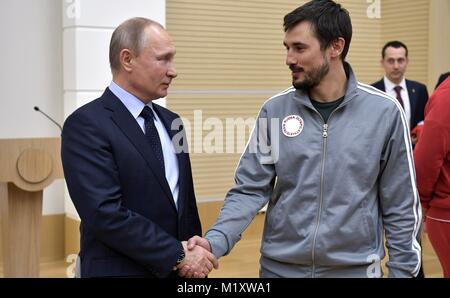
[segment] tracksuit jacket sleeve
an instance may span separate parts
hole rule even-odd
[[[233,247],[240,239],[243,232],[251,222],[258,212],[269,200],[273,190],[275,174],[274,159],[273,152],[268,152],[267,148],[268,140],[270,143],[270,128],[267,124],[267,116],[263,107],[250,137],[250,139],[238,165],[235,175],[235,185],[228,193],[218,219],[211,229],[207,232],[205,237],[210,243],[214,256],[219,257],[228,254]]]
[[[397,109],[392,112],[392,116],[385,119],[392,119],[387,128],[388,134],[380,163],[379,194],[384,226],[389,257],[387,264],[390,277],[407,277],[416,276],[420,267],[421,259],[421,250],[418,242],[421,225],[421,216],[420,203],[415,182],[415,176],[411,145],[407,126],[404,113]]]

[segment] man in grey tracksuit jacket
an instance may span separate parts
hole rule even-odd
[[[265,120],[258,120],[250,141],[240,160],[235,176],[236,184],[229,192],[216,224],[205,234],[216,257],[227,255],[260,209],[268,203],[261,250],[261,276],[309,277],[332,276],[349,277],[380,276],[379,262],[384,256],[383,235],[385,231],[390,260],[388,264],[391,277],[415,276],[420,266],[420,247],[417,241],[421,223],[421,218],[407,123],[403,112],[396,100],[370,86],[358,83],[349,65],[348,85],[344,101],[331,114],[327,125],[312,105],[307,95],[291,87],[268,100],[261,109],[258,119],[277,119],[279,125],[264,125]],[[258,150],[254,153],[250,152],[261,139],[279,136],[279,152],[271,152],[273,163],[268,162],[270,158]],[[301,133],[293,137],[283,134],[283,121],[291,115],[298,116],[304,121]],[[271,131],[272,126],[278,127],[278,131]],[[263,124],[264,132],[257,124]]]
[[[397,100],[370,86],[358,83],[350,66],[345,60],[350,43],[352,31],[349,13],[333,0],[309,1],[284,17],[285,34],[284,43],[287,51],[286,62],[292,72],[293,86],[269,99],[262,107],[248,145],[240,160],[235,177],[236,184],[228,193],[218,219],[204,237],[194,237],[189,240],[188,248],[200,245],[210,250],[217,258],[228,254],[259,210],[268,203],[261,249],[260,272],[261,277],[382,277],[380,262],[384,255],[384,234],[389,254],[389,275],[393,277],[415,277],[420,267],[421,248],[418,242],[421,225],[421,213],[416,186],[409,130],[405,115]],[[187,276],[196,276],[187,269]]]

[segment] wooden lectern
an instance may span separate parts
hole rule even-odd
[[[40,237],[40,231],[42,212],[43,189],[55,180],[63,178],[63,173],[60,156],[60,138],[34,138],[32,139],[0,139],[0,213],[2,233],[3,269],[4,277],[39,277]]]

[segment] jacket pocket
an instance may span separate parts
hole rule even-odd
[[[376,246],[376,242],[377,236],[376,238],[377,229],[376,229],[374,221],[369,211],[366,206],[363,206],[363,221],[366,228],[367,234],[368,244],[370,248],[374,248]]]
[[[281,209],[280,204],[281,206],[281,203],[279,199],[275,204],[270,207],[266,215],[266,224],[264,234],[268,236],[266,236],[266,241],[271,242],[273,238],[277,233],[278,229],[277,226],[278,226],[277,222],[279,222],[283,219],[280,218]]]

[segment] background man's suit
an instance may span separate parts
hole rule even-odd
[[[424,111],[426,103],[428,99],[428,94],[427,89],[425,85],[418,82],[409,80],[405,80],[410,103],[411,111],[410,130],[414,129],[416,125],[420,122],[424,120]],[[383,79],[372,84],[372,86],[384,92],[386,91],[385,84]]]
[[[198,214],[188,153],[177,153],[179,168],[179,189],[178,206],[175,205],[169,185],[149,143],[135,119],[120,100],[107,88],[101,97],[80,108],[67,118],[62,135],[62,158],[66,180],[71,197],[82,220],[80,228],[81,236],[80,256],[82,277],[99,276],[150,276],[163,277],[175,274],[171,271],[177,260],[182,240],[186,240],[195,235],[201,235],[201,226]],[[153,107],[171,137],[184,132],[182,127],[178,130],[171,130],[170,126],[177,115],[154,103]]]

